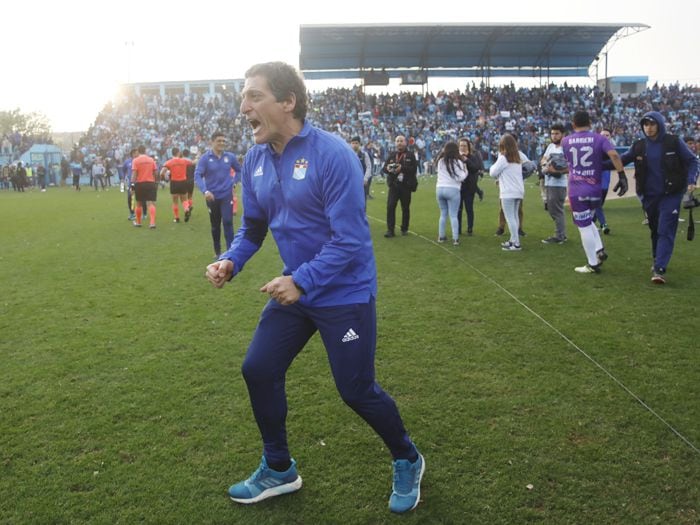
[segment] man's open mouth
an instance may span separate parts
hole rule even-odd
[[[251,119],[247,121],[253,130],[253,132],[255,132],[259,129],[261,122],[255,119]]]

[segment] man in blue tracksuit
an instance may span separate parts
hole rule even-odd
[[[405,429],[393,399],[375,382],[374,361],[376,342],[376,270],[368,222],[364,212],[363,178],[357,157],[342,139],[305,123],[307,103],[305,83],[293,67],[279,62],[255,65],[247,71],[240,110],[252,128],[256,144],[245,157],[242,182],[244,211],[242,224],[230,249],[206,269],[206,276],[215,287],[221,287],[241,270],[249,259],[260,247],[269,227],[284,263],[282,275],[271,280],[259,290],[269,296],[241,369],[249,391],[252,407],[263,441],[263,460],[253,476],[230,487],[229,496],[238,503],[251,503],[300,489],[302,482],[288,448],[285,423],[288,406],[284,387],[287,368],[318,329],[325,346],[336,386],[343,400],[377,432],[393,455],[394,479],[390,507],[395,513],[415,509],[420,497],[420,482],[426,464]]]
[[[204,196],[209,211],[214,252],[218,258],[221,253],[221,229],[223,224],[224,235],[226,242],[226,250],[230,247],[233,240],[233,190],[235,183],[240,179],[241,167],[234,153],[225,150],[226,138],[222,132],[216,131],[211,138],[211,149],[206,151],[198,161],[194,176],[196,184]],[[235,171],[235,176],[231,170]]]
[[[645,114],[640,122],[645,138],[638,140],[621,156],[623,164],[634,161],[636,185],[636,190],[646,213],[651,234],[653,264],[651,281],[657,284],[666,283],[665,275],[673,250],[683,196],[685,192],[694,190],[698,168],[698,160],[685,143],[675,136],[666,133],[665,120],[659,112],[653,111]]]

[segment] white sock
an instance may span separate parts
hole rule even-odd
[[[595,225],[591,224],[585,227],[579,227],[580,234],[582,243],[587,259],[589,265],[593,266],[598,265],[597,252],[603,248],[602,240],[601,240],[600,235]]]

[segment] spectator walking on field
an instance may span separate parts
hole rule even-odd
[[[436,196],[440,212],[438,227],[438,242],[442,243],[446,241],[446,223],[449,216],[453,245],[458,247],[459,243],[458,211],[461,198],[460,192],[462,183],[467,177],[468,173],[461,156],[458,144],[454,142],[447,142],[437,158],[437,169]]]
[[[504,134],[499,143],[499,154],[497,160],[490,168],[490,175],[497,179],[502,210],[510,233],[510,240],[501,244],[502,250],[507,251],[521,251],[520,236],[520,225],[517,211],[521,208],[525,193],[524,188],[522,164],[529,160],[519,149],[514,137],[509,134]]]
[[[474,219],[474,196],[478,194],[481,201],[484,193],[479,187],[478,182],[482,174],[484,167],[481,155],[468,138],[462,137],[458,142],[460,156],[467,170],[468,174],[467,178],[461,183],[460,194],[460,203],[457,215],[459,235],[462,235],[462,210],[466,210],[467,220],[467,236],[473,235]]]
[[[353,137],[350,142],[351,147],[358,157],[362,167],[363,173],[363,182],[365,197],[365,206],[369,195],[369,191],[372,177],[372,164],[368,154],[362,147],[360,137]]]
[[[387,231],[384,236],[390,238],[395,236],[396,208],[400,201],[402,218],[400,229],[402,235],[407,235],[410,221],[410,208],[412,193],[416,191],[418,183],[417,178],[417,162],[414,154],[407,149],[406,136],[398,135],[395,140],[396,149],[390,153],[385,162],[382,171],[386,176],[386,183],[388,188],[387,205]]]
[[[16,173],[16,188],[18,192],[24,192],[27,185],[27,169],[23,166],[22,162],[18,162]]]
[[[634,161],[636,192],[640,198],[647,217],[650,231],[653,263],[651,281],[656,284],[665,284],[666,279],[665,275],[672,255],[681,209],[681,202],[685,192],[693,192],[696,186],[698,171],[698,158],[678,136],[666,132],[665,120],[660,113],[653,111],[645,114],[641,120],[641,127],[645,138],[636,141],[622,156],[622,164]]]
[[[541,241],[546,244],[562,244],[567,240],[566,231],[565,209],[564,208],[567,195],[567,178],[568,168],[561,144],[565,130],[563,125],[556,124],[550,127],[550,143],[547,147],[540,161],[541,171],[544,176],[544,184],[546,209],[554,222],[555,226],[554,234]]]
[[[80,191],[80,178],[82,175],[82,164],[78,160],[74,160],[70,163],[70,167],[72,175],[72,185],[76,191]]]
[[[95,187],[95,191],[98,191],[100,187],[104,190],[105,188],[105,178],[104,180],[105,172],[105,168],[103,164],[101,159],[97,158],[93,164],[91,169],[91,173],[93,178],[93,182]]]

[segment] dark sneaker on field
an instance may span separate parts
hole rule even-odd
[[[541,242],[545,244],[563,244],[567,238],[561,239],[557,237],[553,236],[546,239],[543,239]]]

